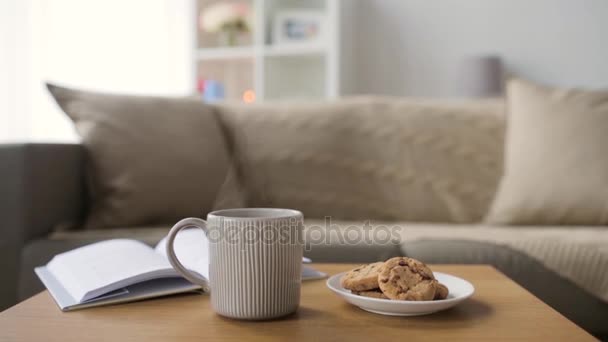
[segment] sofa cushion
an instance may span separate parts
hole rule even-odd
[[[231,161],[226,142],[213,109],[194,99],[187,99],[114,95],[74,90],[48,84],[48,88],[60,106],[74,122],[87,152],[86,164],[91,208],[85,226],[90,229],[153,224],[171,224],[184,217],[205,215],[214,208],[218,198],[229,198],[233,203],[223,202],[223,207],[240,206],[235,177],[231,177]],[[238,195],[220,196],[222,186]]]
[[[219,105],[220,114],[234,145],[238,166],[249,194],[248,205],[253,206],[298,208],[309,218],[368,219],[457,222],[478,221],[483,217],[492,198],[501,172],[503,126],[502,101],[448,102],[381,97],[358,97],[335,102],[301,103],[292,102],[250,105],[230,104]]]
[[[503,224],[546,224],[601,225],[608,224],[608,157],[605,150],[608,145],[608,91],[565,90],[536,85],[520,80],[511,80],[508,85],[508,126],[506,144],[505,172],[493,205],[486,219],[488,223]]]
[[[306,224],[307,230],[307,242],[315,241],[311,249],[316,245],[323,245],[341,243],[359,244],[364,243],[373,245],[382,244],[389,246],[396,242],[401,244],[414,241],[433,240],[457,240],[490,243],[511,248],[536,260],[548,269],[567,279],[601,300],[608,302],[608,229],[604,227],[588,226],[517,226],[490,226],[482,224],[455,224],[388,222],[373,221],[372,223],[343,221],[315,221],[308,220]],[[310,230],[326,234],[320,238],[311,236]],[[438,250],[434,252],[440,255],[442,251]]]
[[[521,227],[497,227],[482,225],[427,224],[402,222],[317,220],[306,219],[305,226],[306,255],[319,262],[368,262],[384,259],[401,254],[401,247],[407,254],[414,253],[426,261],[447,263],[464,261],[474,263],[485,262],[488,252],[479,252],[475,249],[460,248],[458,253],[438,247],[427,251],[412,248],[412,242],[437,241],[436,247],[441,245],[438,241],[460,241],[476,243],[487,243],[512,249],[526,255],[550,270],[567,279],[595,297],[608,303],[608,229],[593,227],[543,227],[539,226]],[[31,289],[42,289],[32,270],[34,267],[46,264],[54,255],[89,243],[116,238],[132,238],[154,245],[168,233],[170,226],[61,232],[54,233],[47,239],[35,240],[27,245],[22,253],[21,298],[33,294]],[[498,253],[494,258],[494,265],[503,261]]]
[[[425,240],[406,241],[402,245],[403,254],[432,264],[488,264],[493,266],[578,325],[600,338],[600,336],[608,337],[608,327],[605,323],[605,317],[608,317],[608,303],[601,300],[591,295],[569,280],[550,270],[533,257],[507,246],[489,242],[466,240],[433,239]]]

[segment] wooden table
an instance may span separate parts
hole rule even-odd
[[[0,313],[0,341],[146,341],[256,340],[281,339],[314,341],[321,340],[367,341],[376,340],[384,341],[447,340],[453,341],[488,340],[559,340],[576,341],[593,340],[593,337],[490,266],[478,265],[436,265],[432,269],[466,278],[476,286],[476,293],[471,299],[450,310],[426,316],[412,317],[389,317],[369,313],[347,303],[325,287],[325,280],[308,281],[303,283],[300,309],[297,313],[280,320],[261,322],[236,321],[216,315],[211,309],[208,295],[183,295],[127,304],[62,313],[46,291]],[[316,264],[316,268],[332,274],[347,270],[354,265]]]

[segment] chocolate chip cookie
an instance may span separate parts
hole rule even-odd
[[[366,291],[376,289],[379,287],[378,280],[379,271],[384,262],[378,262],[360,266],[346,273],[341,279],[341,286],[352,291]]]
[[[441,283],[437,283],[436,294],[435,292],[434,300],[442,300],[447,298],[449,293],[449,289],[445,285]]]
[[[436,281],[432,272],[425,264],[415,259],[404,257],[395,257],[386,261],[379,271],[378,280],[379,287],[386,296],[391,299],[419,301],[430,300],[434,300],[438,282]]]
[[[373,289],[375,290],[361,291],[352,291],[352,293],[361,296],[373,298],[382,299],[388,299],[380,289]]]

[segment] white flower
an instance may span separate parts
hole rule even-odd
[[[200,28],[207,32],[216,33],[230,26],[237,27],[241,30],[246,31],[249,29],[250,23],[250,9],[248,5],[244,3],[240,3],[220,2],[205,8],[200,17]]]

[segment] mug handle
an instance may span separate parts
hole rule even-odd
[[[193,228],[193,227],[202,229],[205,234],[207,234],[207,225],[206,221],[198,218],[186,218],[181,220],[172,227],[167,237],[166,252],[170,263],[176,271],[189,281],[202,287],[205,292],[209,291],[209,285],[208,280],[186,269],[177,257],[174,248],[174,242],[177,235],[181,230],[188,228]]]

